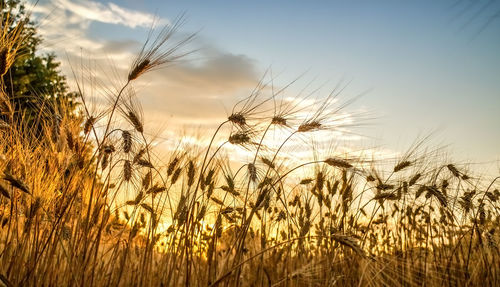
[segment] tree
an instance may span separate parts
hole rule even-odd
[[[63,116],[60,114],[73,115],[76,105],[74,92],[69,94],[65,76],[59,70],[60,63],[56,61],[55,55],[51,53],[39,54],[39,46],[42,41],[41,37],[37,35],[34,23],[30,21],[29,14],[20,0],[11,0],[9,1],[0,1],[1,12],[1,22],[3,30],[2,40],[0,42],[0,59],[2,51],[12,58],[6,57],[7,67],[2,76],[3,95],[9,100],[12,122],[22,123],[27,126],[41,130],[41,122]]]

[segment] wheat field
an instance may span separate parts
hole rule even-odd
[[[500,180],[477,174],[469,166],[449,161],[442,148],[428,148],[425,138],[417,140],[405,153],[393,160],[382,160],[344,151],[338,142],[331,142],[328,149],[321,149],[310,142],[318,135],[339,132],[356,125],[345,119],[350,100],[342,98],[343,85],[309,104],[283,100],[278,89],[269,89],[270,83],[264,77],[251,94],[236,104],[225,121],[211,131],[204,145],[179,144],[160,156],[155,149],[155,138],[148,135],[140,102],[142,96],[133,88],[143,75],[172,64],[187,54],[180,49],[196,35],[177,40],[172,37],[179,28],[180,21],[152,33],[119,84],[106,87],[106,104],[95,108],[84,88],[78,84],[75,111],[63,105],[42,107],[36,118],[27,121],[5,93],[7,78],[2,76],[0,139],[0,285],[7,286],[500,286],[499,214]],[[21,48],[23,26],[21,21],[12,32],[4,30],[1,36],[0,70],[4,76]],[[227,147],[249,154],[248,160],[236,161],[229,156]],[[289,147],[305,152],[309,156],[292,158]],[[280,140],[270,139],[277,131],[281,134]]]

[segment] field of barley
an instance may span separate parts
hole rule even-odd
[[[196,52],[183,50],[197,35],[176,36],[182,29],[183,17],[166,26],[153,29],[126,74],[112,84],[93,78],[91,72],[76,68],[77,88],[69,93],[62,77],[49,74],[51,59],[33,55],[38,39],[27,12],[14,12],[2,1],[0,46],[0,286],[354,286],[500,286],[500,175],[483,175],[470,166],[450,160],[445,148],[430,144],[427,137],[419,137],[403,152],[393,159],[378,159],[368,152],[345,149],[339,139],[319,143],[314,139],[351,132],[370,119],[369,115],[349,110],[352,99],[344,97],[345,85],[341,83],[325,95],[291,99],[282,95],[287,87],[275,87],[269,74],[264,75],[250,94],[235,104],[217,128],[202,132],[207,136],[202,145],[181,140],[166,151],[158,151],[157,139],[149,133],[141,103],[141,90],[134,88],[143,76],[175,64],[179,59]],[[28,88],[36,83],[19,85],[33,78],[19,76],[28,58],[43,63],[42,68],[32,65],[23,69],[41,69],[51,84],[61,82],[60,89],[43,96]],[[95,104],[86,80],[97,84],[104,100]]]

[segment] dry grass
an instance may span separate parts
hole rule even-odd
[[[312,137],[319,129],[323,132],[342,128],[342,123],[327,120],[342,117],[340,108],[332,106],[338,90],[317,105],[312,117],[300,119],[299,109],[274,100],[277,95],[264,96],[265,83],[261,82],[252,94],[233,109],[233,113],[215,131],[209,145],[202,150],[186,147],[180,148],[160,160],[155,156],[151,141],[146,135],[139,103],[134,100],[133,84],[142,74],[171,63],[184,54],[176,52],[191,37],[171,46],[167,45],[178,26],[163,30],[146,44],[124,80],[124,85],[116,89],[104,114],[92,114],[87,106],[86,95],[80,90],[82,120],[62,113],[55,127],[53,121],[41,122],[45,136],[34,139],[28,130],[16,123],[2,122],[0,133],[0,281],[5,286],[420,286],[499,286],[500,278],[498,180],[485,181],[461,166],[442,161],[437,152],[422,152],[418,144],[388,168],[386,162],[380,167],[359,157],[322,154],[294,165],[284,151],[291,139]],[[229,163],[223,152],[226,145],[240,146],[253,155],[251,162]],[[274,145],[264,144],[274,129],[288,134],[285,140]],[[1,39],[15,46],[9,36]],[[221,146],[215,146],[219,139],[227,139]],[[300,150],[314,149],[304,143]]]

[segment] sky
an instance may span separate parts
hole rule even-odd
[[[435,144],[446,145],[455,160],[465,162],[488,163],[500,170],[500,5],[500,1],[470,1],[466,0],[420,1],[196,1],[125,0],[121,1],[41,0],[32,10],[44,39],[43,50],[55,52],[63,64],[62,69],[72,82],[71,68],[89,66],[97,68],[96,75],[111,78],[111,71],[124,75],[152,25],[168,25],[184,14],[185,24],[179,29],[178,38],[197,33],[196,39],[187,48],[196,51],[178,64],[152,73],[138,84],[146,123],[158,124],[165,137],[179,135],[177,131],[185,127],[198,127],[203,132],[225,118],[236,101],[248,94],[266,72],[274,77],[276,86],[282,86],[298,78],[298,82],[286,90],[289,96],[298,95],[304,87],[319,87],[318,96],[325,95],[339,83],[349,83],[339,98],[346,101],[361,95],[349,108],[353,111],[367,111],[371,117],[362,120],[362,127],[355,133],[363,135],[364,145],[390,151],[403,151],[417,138],[432,133]]]

